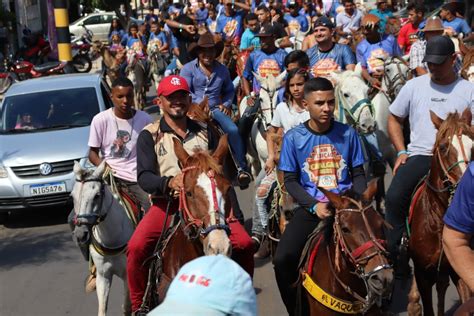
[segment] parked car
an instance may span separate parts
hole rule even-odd
[[[33,79],[13,84],[6,94],[0,108],[0,216],[7,211],[15,211],[30,208],[59,205],[64,205],[68,202],[75,181],[73,171],[74,161],[79,161],[84,168],[94,167],[88,160],[88,138],[91,121],[94,115],[112,106],[107,83],[97,74],[73,74]]]
[[[116,16],[115,12],[101,12],[99,13],[93,13],[86,16],[82,17],[70,24],[69,28],[70,32],[73,37],[80,37],[86,32],[83,26],[92,31],[93,35],[93,41],[97,40],[105,42],[108,41],[108,35],[112,19]],[[142,20],[131,18],[132,23],[141,24],[144,22]]]

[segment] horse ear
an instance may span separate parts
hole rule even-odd
[[[367,188],[362,195],[362,200],[365,201],[369,202],[373,200],[373,198],[377,192],[377,185],[378,179],[376,178],[377,179],[373,179],[368,183],[368,187]]]
[[[286,69],[285,71],[281,73],[281,74],[276,77],[277,85],[279,88],[286,77],[287,74]]]
[[[84,171],[81,166],[79,162],[78,161],[74,161],[74,164],[73,171],[77,178],[81,179]]]
[[[97,179],[101,178],[105,170],[106,166],[106,163],[104,159],[100,164],[95,170],[92,175],[92,177]]]
[[[188,159],[189,155],[187,152],[184,148],[182,144],[177,138],[173,138],[174,148],[174,150],[179,162],[180,162],[182,166],[184,166],[187,159]]]
[[[264,80],[258,73],[252,72],[254,76],[258,81],[259,83],[263,81]]]
[[[212,156],[221,166],[224,162],[224,160],[228,152],[228,136],[229,135],[225,134],[224,135],[220,137],[218,145]]]
[[[470,126],[471,126],[472,118],[472,113],[470,108],[469,107],[465,109],[461,115],[461,120],[463,121]]]
[[[334,71],[330,73],[330,76],[332,80],[335,84],[339,84],[341,81],[342,74],[339,72]]]
[[[345,206],[344,199],[339,195],[335,193],[329,191],[323,188],[318,187],[318,191],[319,189],[329,200],[332,205],[337,209],[343,209]]]
[[[354,75],[355,75],[362,78],[362,65],[359,63],[358,62],[354,70]]]
[[[442,119],[432,111],[430,109],[430,115],[431,121],[432,121],[434,125],[437,130],[439,129],[444,120]]]

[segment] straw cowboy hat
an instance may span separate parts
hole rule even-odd
[[[188,49],[189,54],[192,58],[196,58],[197,56],[197,52],[199,48],[210,48],[214,47],[216,51],[216,56],[220,56],[224,48],[224,42],[220,41],[215,42],[214,37],[211,33],[208,32],[201,35],[198,40],[197,43],[191,43]]]
[[[444,28],[441,19],[437,17],[433,17],[433,18],[428,19],[426,23],[424,28],[419,31],[425,32],[436,31],[444,31]]]

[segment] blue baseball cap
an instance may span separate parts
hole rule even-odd
[[[169,288],[163,303],[151,311],[148,315],[153,316],[220,316],[229,315],[246,316],[257,315],[257,308],[256,297],[251,278],[236,262],[222,255],[212,255],[197,258],[184,265],[173,280]]]

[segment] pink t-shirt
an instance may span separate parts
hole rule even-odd
[[[137,178],[136,145],[139,134],[144,127],[153,121],[147,113],[141,111],[137,111],[133,118],[127,120],[118,118],[114,114],[113,109],[109,109],[96,115],[93,119],[91,125],[88,146],[91,147],[100,148],[101,155],[114,172],[115,176],[121,179],[133,182],[137,182]]]

